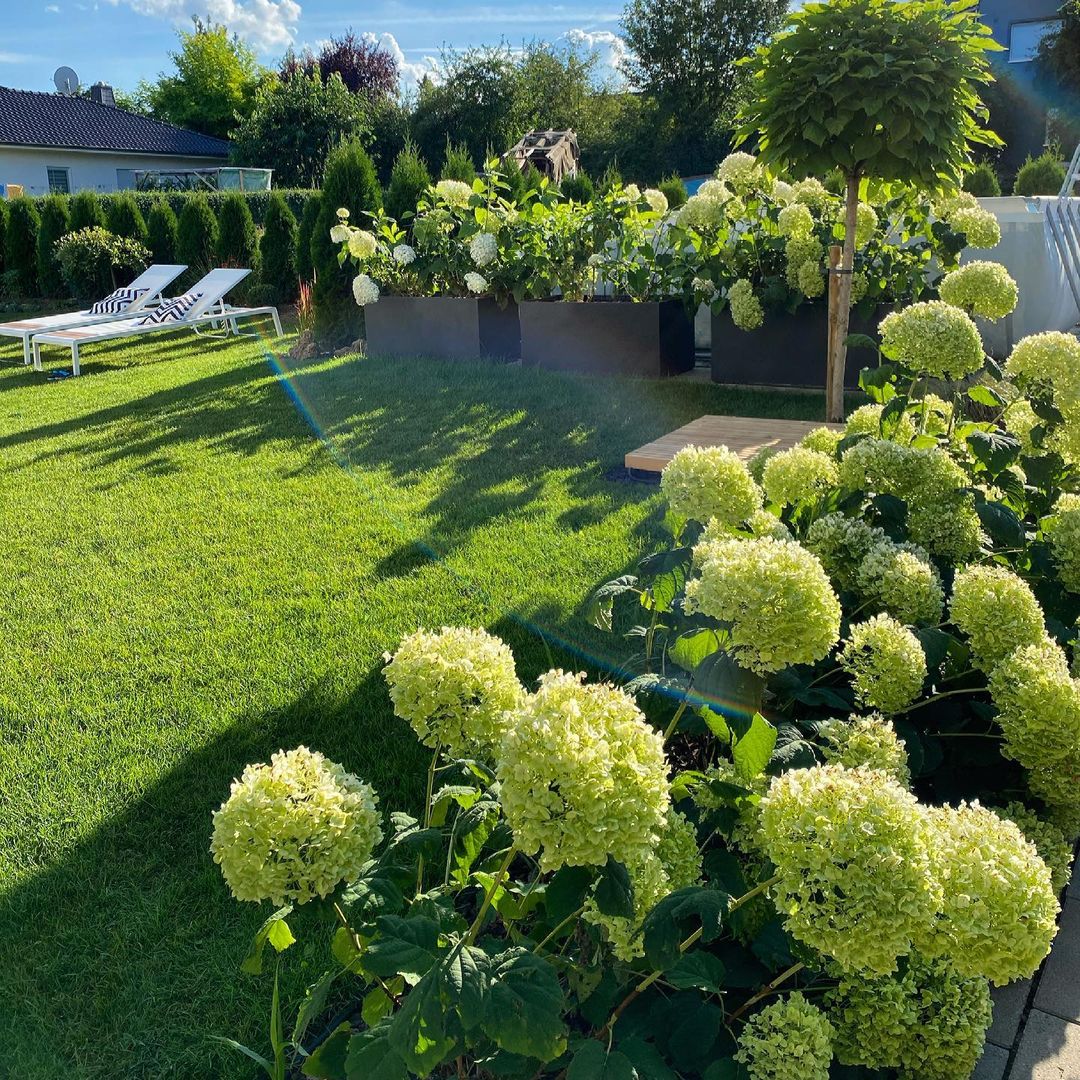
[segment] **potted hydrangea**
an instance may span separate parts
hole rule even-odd
[[[382,215],[376,217],[372,233],[353,229],[343,222],[333,239],[342,243],[342,260],[353,259],[359,271],[354,281],[354,297],[365,309],[367,348],[371,355],[398,357],[428,356],[455,360],[485,358],[511,362],[521,355],[516,303],[506,284],[504,249],[509,242],[508,228],[517,210],[501,196],[499,180],[491,174],[471,185],[458,181],[440,181],[421,198],[410,236],[394,220]]]
[[[678,228],[685,231],[693,256],[685,261],[695,295],[712,308],[712,377],[717,382],[820,386],[823,376],[821,361],[828,333],[828,247],[844,242],[843,201],[814,177],[791,183],[775,178],[749,154],[731,154],[679,212]],[[995,219],[964,194],[932,206],[925,198],[899,185],[881,185],[872,204],[862,201],[858,210],[850,334],[875,335],[881,320],[900,303],[918,299],[933,290],[932,268],[952,269],[964,247],[994,246],[1000,235]],[[857,387],[861,360],[857,353],[848,356],[845,385]]]
[[[657,377],[686,372],[694,366],[694,345],[689,296],[682,284],[686,276],[681,270],[682,234],[671,229],[667,200],[661,191],[617,187],[587,205],[560,203],[534,205],[519,233],[523,254],[522,265],[530,274],[520,307],[523,362],[546,368]]]

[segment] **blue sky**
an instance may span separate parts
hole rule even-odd
[[[101,80],[129,90],[142,78],[152,77],[167,66],[167,53],[175,44],[175,27],[190,25],[191,14],[209,15],[231,27],[252,44],[266,63],[281,55],[290,42],[299,47],[316,43],[351,26],[357,33],[372,33],[400,57],[407,87],[430,66],[444,45],[454,48],[506,40],[513,45],[536,38],[548,41],[575,40],[599,52],[602,65],[616,66],[621,43],[617,39],[622,1],[576,0],[553,4],[530,0],[490,4],[453,0],[407,3],[396,0],[186,0],[9,0],[4,13],[4,33],[0,41],[0,85],[37,90],[52,90],[52,73],[61,64],[73,67],[85,85]]]

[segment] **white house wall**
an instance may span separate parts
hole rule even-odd
[[[222,158],[204,158],[106,152],[93,152],[0,146],[0,187],[12,184],[23,185],[26,194],[35,195],[47,194],[49,190],[47,168],[68,168],[71,193],[87,188],[101,193],[134,186],[129,173],[137,170],[151,170],[220,167],[228,163]]]

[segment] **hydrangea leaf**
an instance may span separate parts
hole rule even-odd
[[[390,1023],[386,1021],[374,1028],[357,1034],[350,1039],[345,1064],[345,1075],[348,1080],[407,1080],[409,1072],[405,1062],[392,1046],[388,1037]]]
[[[777,737],[777,729],[759,713],[755,713],[743,732],[733,727],[735,734],[732,750],[732,754],[736,769],[741,776],[751,779],[761,774],[771,758]]]
[[[605,1045],[594,1039],[590,1039],[575,1053],[566,1073],[567,1080],[635,1080],[636,1072],[630,1060],[622,1053],[616,1050],[609,1051]]]
[[[715,956],[702,950],[693,950],[681,956],[674,966],[665,973],[665,980],[677,988],[685,990],[696,989],[711,993],[720,993],[724,988],[725,965]]]
[[[343,1022],[304,1061],[301,1071],[302,1075],[317,1080],[336,1080],[346,1074],[346,1064],[348,1049],[352,1035],[351,1026],[348,1022]]]
[[[254,937],[248,953],[241,965],[241,969],[244,973],[257,975],[262,973],[262,959],[266,944],[269,940],[277,952],[281,952],[295,941],[285,920],[293,909],[290,904],[274,912],[262,925]]]
[[[550,922],[556,925],[584,904],[587,892],[595,877],[595,869],[585,866],[564,866],[555,873],[547,885],[545,893],[545,908]]]
[[[609,855],[608,859],[599,876],[594,894],[598,910],[602,915],[630,918],[634,916],[634,890],[626,866]]]
[[[412,981],[419,980],[430,971],[442,953],[438,943],[439,927],[435,921],[424,917],[405,919],[398,916],[384,916],[377,919],[378,935],[370,944],[364,954],[363,961],[365,970],[374,975],[386,978],[399,974]]]
[[[501,1049],[546,1061],[559,1057],[566,1049],[567,1031],[563,1019],[565,1000],[557,973],[549,963],[523,949],[511,949],[496,958],[492,968],[492,983],[485,1004],[482,1029]]]
[[[425,1077],[454,1051],[456,1043],[446,1032],[447,1011],[443,1003],[441,990],[442,972],[440,968],[435,968],[413,988],[406,998],[402,1007],[391,1021],[387,1030],[388,1052],[393,1051],[412,1072]],[[366,1075],[359,1071],[355,1073],[356,1080],[368,1080]]]
[[[681,955],[679,945],[698,924],[702,929],[702,940],[707,943],[715,939],[721,932],[730,897],[727,893],[712,888],[692,887],[673,892],[654,907],[643,922],[643,941],[648,961],[656,970],[667,970],[678,962]]]

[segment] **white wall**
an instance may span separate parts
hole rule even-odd
[[[129,177],[118,176],[118,170],[146,170],[180,168],[204,168],[226,165],[226,159],[129,154],[118,152],[93,152],[0,146],[0,185],[21,184],[29,195],[48,194],[47,168],[68,168],[71,193],[87,188],[100,192],[109,192],[125,186],[133,186]]]

